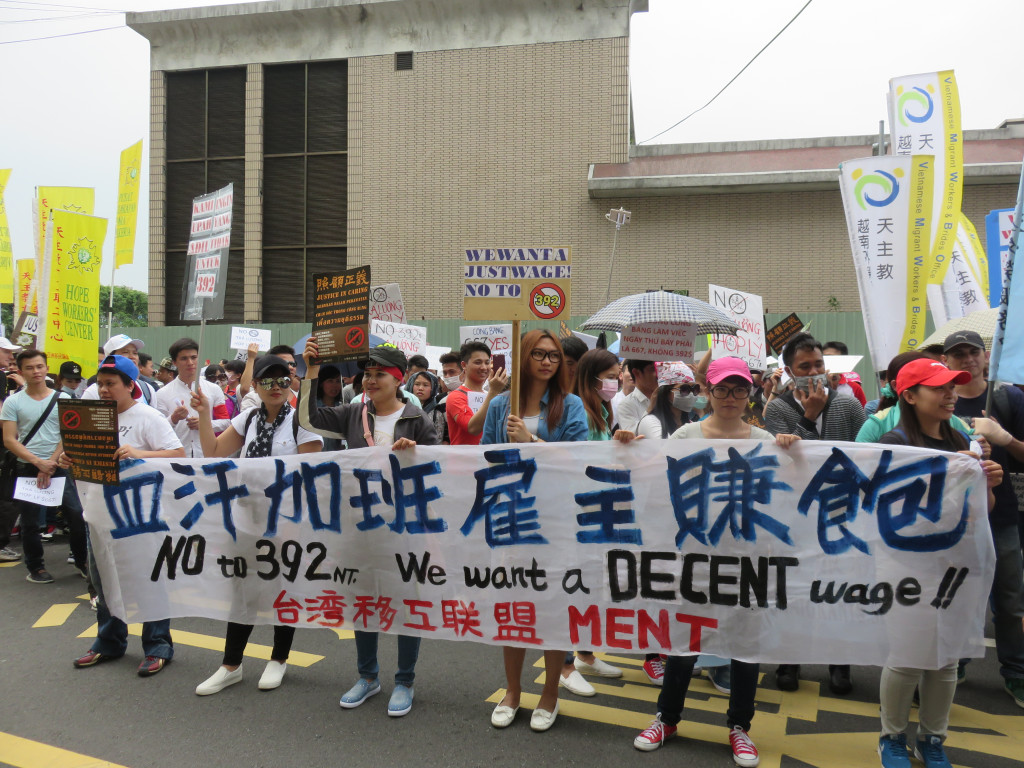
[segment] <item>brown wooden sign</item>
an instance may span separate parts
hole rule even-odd
[[[63,450],[73,461],[71,472],[76,480],[109,485],[119,485],[119,462],[116,456],[119,445],[117,404],[111,401],[62,399],[57,404]]]
[[[338,273],[319,273],[313,275],[315,316],[312,335],[318,346],[320,362],[354,361],[366,358],[369,346],[370,266],[364,266]]]

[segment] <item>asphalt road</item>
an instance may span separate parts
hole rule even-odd
[[[558,721],[549,733],[531,733],[525,711],[511,728],[500,732],[489,725],[489,713],[501,695],[504,678],[498,648],[468,643],[425,641],[420,650],[413,711],[403,719],[385,716],[396,654],[394,638],[382,637],[380,656],[385,691],[356,710],[340,710],[337,699],[356,679],[354,642],[329,630],[299,631],[283,686],[265,693],[255,687],[265,662],[246,656],[244,681],[214,696],[197,698],[193,688],[215,670],[220,662],[224,624],[206,620],[174,620],[175,661],[153,679],[136,676],[141,643],[133,636],[126,658],[84,670],[75,670],[70,661],[88,649],[95,616],[84,598],[84,583],[63,560],[64,543],[47,545],[48,566],[58,581],[51,585],[28,584],[20,562],[0,571],[0,765],[55,768],[212,766],[216,768],[299,766],[615,766],[630,764],[732,767],[725,726],[726,699],[702,679],[692,685],[680,736],[652,754],[635,751],[631,740],[653,718],[657,689],[646,682],[636,657],[605,657],[627,670],[622,680],[593,680],[599,695],[585,700],[564,692]],[[824,667],[806,667],[801,691],[788,695],[775,690],[771,673],[763,676],[752,732],[765,768],[877,766],[877,668],[854,668],[855,693],[842,699],[828,693]],[[1019,768],[1024,762],[1024,712],[1002,690],[993,648],[985,659],[970,664],[968,680],[957,691],[948,750],[954,765],[975,768]],[[524,675],[524,706],[534,705],[543,670],[529,665]],[[271,629],[257,627],[248,652],[269,652]],[[527,664],[539,661],[540,653],[530,653]]]

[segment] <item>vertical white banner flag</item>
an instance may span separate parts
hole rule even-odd
[[[961,212],[958,223],[956,240],[951,250],[949,267],[941,284],[931,284],[927,286],[928,304],[933,316],[934,323],[937,328],[954,318],[963,317],[976,311],[988,308],[988,260],[973,224]]]

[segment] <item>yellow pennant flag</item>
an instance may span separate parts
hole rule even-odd
[[[63,362],[72,361],[82,365],[94,359],[99,342],[99,297],[102,251],[108,223],[106,219],[54,209],[52,240],[45,323],[39,323],[44,329],[44,347],[47,353],[50,371],[55,373]]]
[[[4,198],[5,189],[10,177],[11,169],[0,169],[0,303],[14,303],[14,284],[13,253]]]
[[[135,244],[139,190],[141,175],[142,151],[142,139],[123,151],[120,156],[120,166],[118,186],[118,198],[115,241],[115,268],[132,264]]]
[[[18,259],[16,263],[17,272],[16,276],[17,294],[17,302],[14,320],[16,324],[19,314],[26,311],[33,315],[38,313],[38,304],[37,297],[32,297],[32,307],[27,307],[32,287],[32,283],[35,276],[36,259]]]
[[[41,258],[45,249],[46,229],[50,210],[70,211],[89,215],[93,213],[95,202],[94,188],[68,187],[37,187],[38,213],[38,245],[39,251],[36,255]]]

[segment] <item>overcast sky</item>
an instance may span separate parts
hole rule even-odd
[[[965,129],[995,128],[1006,118],[1024,117],[1024,91],[1016,86],[1007,63],[1014,31],[1024,27],[1024,2],[1013,0],[898,2],[891,0],[814,0],[796,21],[711,105],[651,143],[671,143],[763,139],[875,133],[885,114],[885,95],[889,77],[952,68],[957,74]],[[142,137],[148,164],[148,42],[123,26],[123,13],[212,3],[165,0],[72,0],[44,4],[35,0],[0,0],[0,168],[14,169],[5,196],[16,259],[32,254],[31,201],[35,185],[95,186],[97,215],[114,218],[119,152]],[[801,8],[807,0],[716,0],[650,0],[650,12],[633,16],[630,81],[637,138],[642,144],[710,100]],[[117,271],[117,284],[147,289],[148,201],[144,194],[140,206],[135,264]],[[109,27],[116,29],[50,39],[12,42]],[[111,223],[105,253],[113,256],[113,227]],[[109,261],[102,282],[109,282]]]

